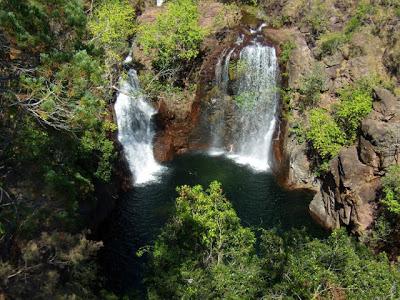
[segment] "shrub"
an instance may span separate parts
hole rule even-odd
[[[371,112],[373,99],[372,98],[372,84],[366,80],[362,80],[352,85],[347,87],[340,91],[340,102],[335,109],[335,118],[340,127],[343,129],[350,141],[354,141],[361,121]]]
[[[328,33],[321,36],[320,40],[318,42],[320,53],[321,56],[331,55],[335,53],[335,52],[340,46],[348,41],[348,36],[347,36],[341,32],[331,32],[333,33]]]
[[[323,160],[327,160],[337,155],[339,152],[342,146],[346,143],[346,139],[344,134],[340,127],[336,123],[332,116],[328,113],[322,109],[317,108],[310,111],[309,122],[309,129],[306,135],[307,138],[311,143],[314,149],[316,150]]]
[[[198,56],[200,44],[204,37],[205,33],[198,23],[199,19],[198,9],[195,1],[191,0],[174,0],[166,4],[166,11],[157,17],[156,21],[151,24],[143,24],[138,27],[137,34],[137,42],[143,48],[145,52],[151,56],[154,66],[160,70],[171,69],[176,68],[179,64],[189,62]]]
[[[70,50],[76,39],[81,37],[85,28],[86,20],[82,1],[78,0],[66,0],[52,1],[42,0],[32,1],[10,0],[5,0],[0,2],[0,25],[10,36],[14,37],[16,42],[19,47],[24,48],[40,46],[56,46],[59,50],[66,51],[66,49]]]
[[[350,34],[357,30],[358,28],[362,26],[365,21],[368,14],[372,13],[373,9],[374,9],[373,5],[365,1],[361,1],[357,7],[355,15],[351,18],[350,19],[346,25],[344,30],[345,34]]]
[[[382,180],[383,187],[384,197],[380,202],[386,207],[388,211],[396,215],[400,216],[400,165],[394,165],[389,167],[385,175]]]
[[[324,72],[320,65],[315,65],[308,75],[303,78],[302,87],[301,85],[300,91],[302,95],[302,102],[303,110],[305,107],[314,106],[320,99],[320,94],[324,87],[326,79]]]
[[[296,48],[296,44],[292,41],[290,40],[281,44],[281,48],[280,59],[282,64],[285,65],[286,65],[290,58],[292,51]]]
[[[89,30],[93,36],[93,41],[95,45],[105,50],[108,57],[114,61],[120,60],[120,53],[123,53],[127,46],[127,38],[134,33],[134,26],[133,19],[135,15],[135,12],[131,4],[126,0],[105,0],[94,11],[93,16],[89,21],[88,26]]]
[[[318,36],[326,30],[328,25],[329,15],[329,10],[325,2],[320,0],[313,0],[308,2],[308,7],[305,7],[306,15],[304,19],[307,25],[310,25],[311,31],[314,36]]]
[[[238,217],[230,202],[224,197],[221,186],[218,182],[212,182],[206,191],[199,185],[193,187],[183,186],[178,188],[179,195],[176,201],[176,211],[174,216],[164,228],[155,242],[154,248],[151,253],[151,266],[148,278],[150,299],[254,299],[261,286],[260,268],[255,253],[255,235],[250,229],[242,226]]]

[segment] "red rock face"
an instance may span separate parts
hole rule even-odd
[[[197,150],[200,148],[205,148],[191,142],[192,132],[198,122],[200,111],[200,106],[197,98],[192,104],[191,109],[183,119],[178,119],[173,112],[169,111],[164,101],[160,101],[159,104],[158,114],[156,116],[156,123],[159,129],[159,130],[155,137],[154,146],[154,155],[156,160],[163,162],[172,160],[175,155],[185,153],[190,150]]]

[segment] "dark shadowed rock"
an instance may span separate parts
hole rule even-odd
[[[310,204],[309,208],[314,219],[328,229],[332,229],[337,228],[343,225],[352,227],[354,231],[361,232],[365,231],[373,222],[373,203],[376,198],[377,191],[380,186],[380,178],[374,175],[374,168],[363,163],[359,159],[356,146],[351,146],[342,150],[337,158],[333,159],[330,164],[330,170],[325,176],[322,181],[320,189]]]

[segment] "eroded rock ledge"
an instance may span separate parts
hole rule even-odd
[[[331,161],[329,172],[322,180],[318,191],[310,205],[310,210],[315,219],[325,227],[330,229],[337,228],[343,225],[348,226],[358,232],[362,232],[369,228],[373,221],[373,217],[376,206],[376,200],[379,195],[381,184],[380,178],[384,173],[385,168],[392,164],[400,162],[399,142],[400,138],[400,100],[385,89],[377,88],[375,92],[374,110],[362,123],[360,136],[356,145],[343,149],[338,156]]]
[[[313,65],[317,63],[322,65],[326,78],[326,84],[321,90],[321,100],[318,106],[328,109],[331,105],[337,101],[337,91],[342,87],[359,79],[368,74],[379,74],[384,77],[388,76],[384,66],[384,47],[375,47],[384,43],[366,31],[357,33],[351,41],[352,46],[360,48],[361,55],[350,56],[345,49],[338,50],[334,55],[326,57],[321,61],[317,60],[313,52],[315,48],[307,42],[307,33],[294,28],[287,29],[267,29],[263,32],[278,45],[286,41],[290,40],[296,44],[286,68],[288,76],[287,81],[282,83],[293,92],[291,116],[281,123],[279,135],[280,139],[275,151],[277,160],[275,170],[282,179],[285,186],[294,189],[308,189],[315,192],[315,196],[309,207],[312,217],[325,228],[330,230],[344,226],[355,232],[362,234],[366,230],[370,228],[374,220],[377,207],[377,201],[381,191],[381,177],[385,174],[385,170],[389,165],[400,162],[400,99],[396,98],[390,91],[382,88],[375,88],[373,110],[367,118],[362,122],[358,140],[355,145],[342,149],[338,156],[331,161],[329,171],[322,177],[318,177],[311,171],[313,155],[307,142],[299,142],[298,138],[291,132],[291,128],[305,117],[300,110],[300,100],[297,92],[301,87],[302,81],[312,70]]]

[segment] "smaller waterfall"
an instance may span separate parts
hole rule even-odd
[[[129,165],[130,170],[134,178],[134,184],[139,185],[155,180],[163,168],[154,158],[153,153],[153,140],[154,134],[153,125],[151,120],[156,111],[151,105],[147,103],[145,97],[140,91],[139,82],[136,71],[132,68],[128,73],[128,79],[120,82],[120,90],[114,107],[116,115],[118,128],[118,139],[122,145],[124,153]]]
[[[162,5],[164,1],[165,0],[156,0],[156,4],[158,7],[162,6]]]
[[[275,128],[276,119],[275,114],[278,100],[277,85],[277,61],[275,49],[255,42],[241,49],[239,56],[239,60],[231,66],[231,58],[236,48],[223,52],[216,66],[215,72],[216,84],[219,88],[221,97],[215,100],[214,107],[219,114],[211,124],[212,144],[210,154],[220,154],[223,150],[226,155],[238,163],[248,165],[258,171],[269,171],[272,151],[272,140]],[[232,82],[229,77],[230,68],[236,67],[237,78]],[[234,124],[226,125],[227,120],[234,118]],[[262,24],[257,31],[263,29]],[[229,92],[234,94],[229,96]]]

